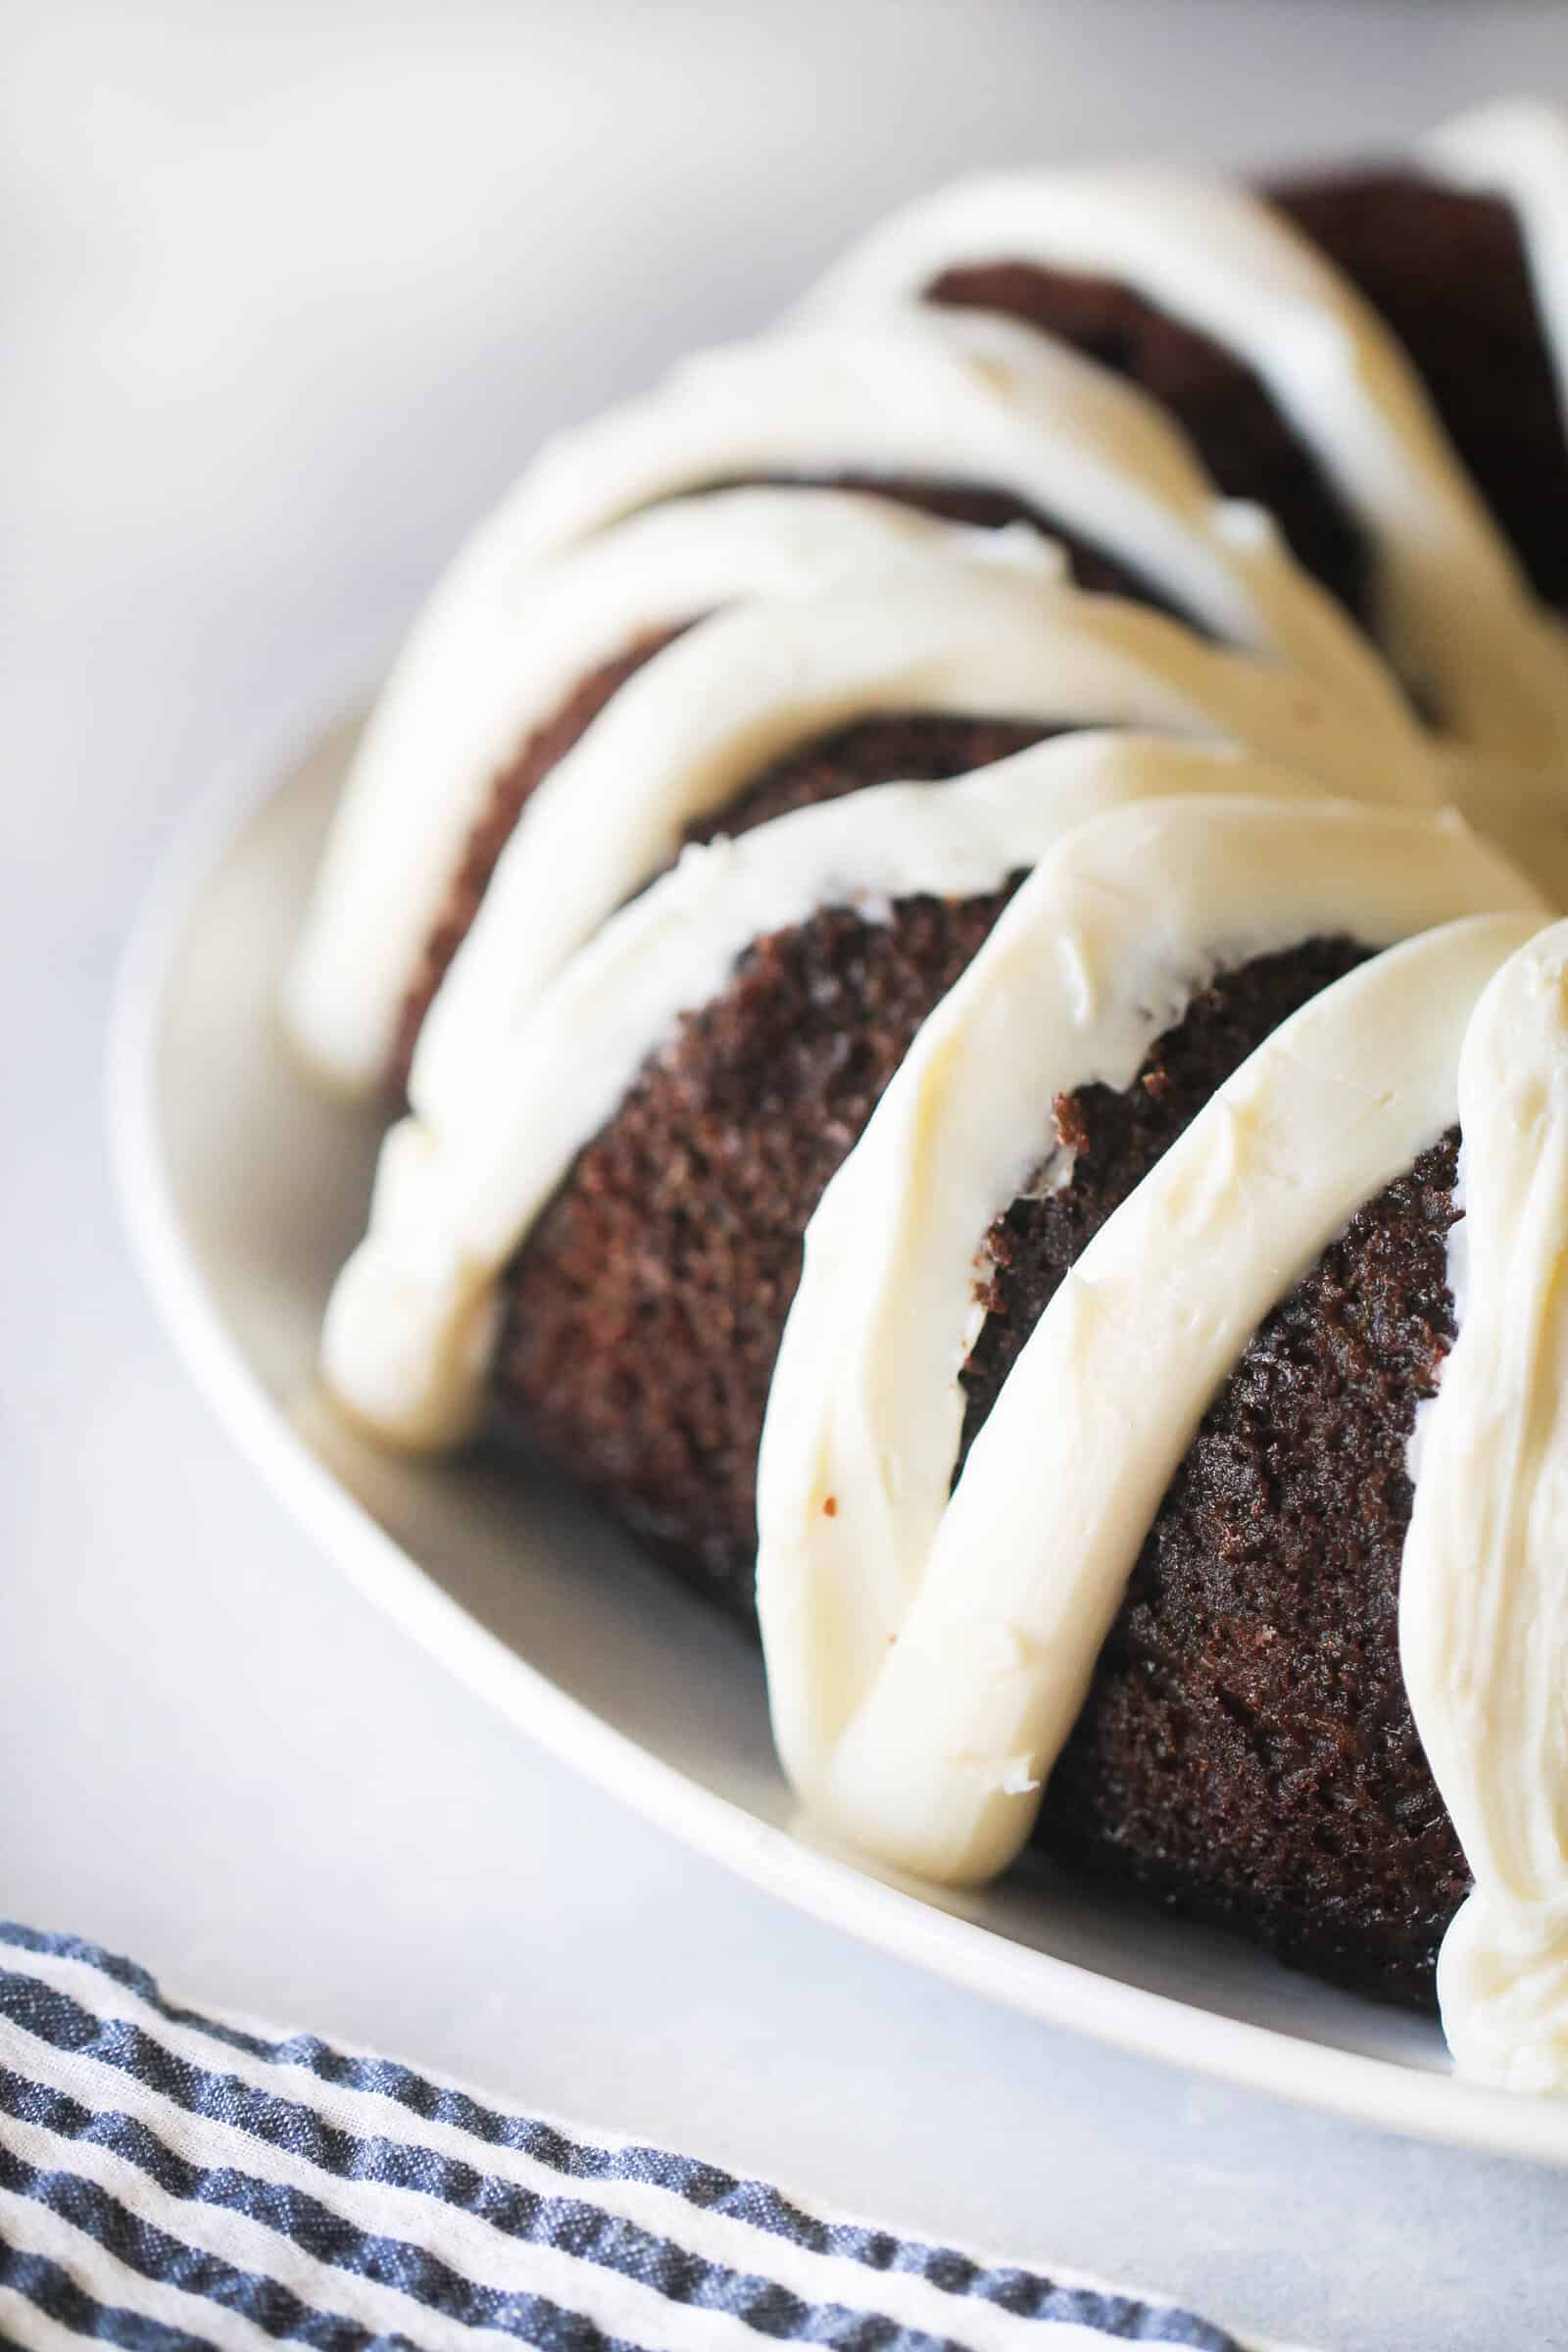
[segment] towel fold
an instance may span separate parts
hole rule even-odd
[[[506,2340],[571,2352],[756,2352],[767,2344],[844,2347],[846,2352],[1020,2352],[1136,2341],[1243,2352],[1240,2339],[1187,2312],[1143,2296],[897,2234],[688,2156],[530,2116],[398,2062],[172,2004],[144,1970],[77,1939],[0,1926],[0,2341],[56,2346],[84,2335],[145,2351],[296,2343],[325,2352],[407,2346],[421,2352]]]

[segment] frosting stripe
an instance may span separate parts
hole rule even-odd
[[[1568,1744],[1562,1696],[1568,1666],[1568,924],[1556,924],[1507,962],[1481,999],[1458,1058],[1462,1217],[1450,1244],[1460,1333],[1418,1429],[1416,1497],[1400,1574],[1400,1653],[1417,1731],[1477,1884],[1444,1944],[1439,1978],[1444,2019],[1456,2057],[1470,2072],[1521,2088],[1568,2090]]]
[[[911,562],[874,583],[804,600],[737,607],[692,628],[634,676],[530,798],[423,1026],[409,1089],[415,1111],[436,1129],[451,1122],[512,1046],[549,980],[619,905],[678,856],[685,826],[714,810],[774,757],[851,719],[885,710],[948,711],[1062,726],[1122,725],[1236,741],[1350,795],[1431,805],[1437,774],[1418,738],[1398,720],[1380,731],[1360,706],[1346,706],[1321,685],[1251,657],[1208,645],[1167,617],[1105,596],[1085,595],[1042,574],[1032,539],[966,561]]]

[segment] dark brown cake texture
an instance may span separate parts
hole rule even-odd
[[[1215,1401],[1158,1514],[1044,1809],[1038,1839],[1049,1852],[1182,1909],[1234,1923],[1289,1958],[1389,1998],[1428,2002],[1436,1943],[1466,1886],[1464,1865],[1418,1743],[1398,1669],[1396,1573],[1411,1503],[1403,1447],[1452,1332],[1443,1243],[1451,1216],[1452,1139],[1367,1207],[1256,1336]],[[1008,894],[956,904],[910,899],[883,925],[835,908],[754,945],[724,995],[685,1019],[575,1167],[510,1268],[492,1392],[494,1431],[554,1460],[704,1592],[755,1624],[755,1471],[767,1390],[810,1214],[928,1012],[977,950]],[[991,1234],[988,1313],[966,1369],[966,1448],[1064,1270],[1229,1074],[1290,1013],[1363,958],[1351,942],[1318,939],[1216,977],[1152,1050],[1125,1094],[1095,1086],[1042,1108],[1042,1141],[1065,1136],[1077,1153],[1067,1189],[1014,1203]]]
[[[1052,1779],[1037,1837],[1051,1853],[1153,1893],[1187,1912],[1240,1925],[1291,1961],[1355,1988],[1430,2007],[1438,1943],[1468,1888],[1470,1875],[1417,1738],[1401,1675],[1397,1624],[1400,1560],[1413,1498],[1404,1456],[1418,1402],[1431,1396],[1454,1327],[1443,1244],[1454,1216],[1455,1132],[1369,1204],[1261,1327],[1210,1408],[1149,1536],[1079,1722]]]
[[[753,1615],[756,1447],[784,1316],[797,1284],[803,1229],[828,1179],[858,1137],[920,1025],[976,954],[1011,889],[956,904],[921,897],[900,904],[885,924],[837,908],[754,945],[724,995],[684,1019],[671,1046],[651,1060],[618,1115],[584,1152],[521,1255],[497,1361],[502,1417],[567,1468],[589,1462],[595,1484],[638,1534],[746,1615]],[[724,809],[689,828],[689,839],[743,832],[774,817],[886,780],[942,782],[1028,747],[1045,731],[1007,720],[898,711],[863,718],[805,743],[746,781]],[[679,1370],[667,1395],[645,1387],[644,1358]],[[649,1222],[662,1208],[672,1222],[664,1241],[649,1239]]]
[[[1568,605],[1568,455],[1551,359],[1518,220],[1510,204],[1497,197],[1451,188],[1408,172],[1388,170],[1325,179],[1298,179],[1270,189],[1271,200],[1353,282],[1403,344],[1463,463],[1541,597],[1556,606]]]
[[[828,1181],[854,1145],[920,1025],[983,944],[1007,893],[951,904],[924,897],[900,903],[884,924],[836,908],[754,945],[724,995],[683,1020],[543,1214],[505,1279],[505,1322],[491,1379],[496,1427],[530,1444],[592,1492],[672,1567],[755,1626],[756,1456],[783,1323],[799,1281],[803,1230]]]

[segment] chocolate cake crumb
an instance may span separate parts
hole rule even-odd
[[[1454,1131],[1367,1205],[1257,1333],[1214,1401],[1163,1502],[1096,1672],[1089,1698],[1050,1785],[1037,1838],[1054,1855],[1149,1892],[1182,1911],[1238,1926],[1290,1961],[1368,1993],[1430,2009],[1437,1948],[1469,1885],[1468,1870],[1417,1738],[1398,1661],[1398,1579],[1413,1496],[1404,1459],[1418,1402],[1432,1396],[1454,1326],[1445,1265],[1459,1139]]]
[[[1520,225],[1511,205],[1497,196],[1445,186],[1406,171],[1385,170],[1279,184],[1267,191],[1275,205],[1349,278],[1401,341],[1469,472],[1541,596],[1556,606],[1568,605],[1568,460],[1552,358],[1538,307]]]
[[[603,1499],[664,1559],[750,1624],[755,1621],[755,1475],[762,1416],[784,1320],[798,1281],[803,1230],[826,1184],[858,1135],[920,1024],[979,950],[1012,888],[955,903],[920,896],[896,903],[890,921],[873,924],[848,908],[826,910],[753,945],[724,995],[681,1021],[612,1120],[584,1152],[510,1268],[504,1284],[505,1320],[492,1377],[493,1426],[501,1438],[526,1443]]]
[[[1053,1100],[1052,1124],[1055,1142],[1059,1149],[1076,1153],[1088,1150],[1089,1130],[1077,1098],[1072,1094],[1058,1093]]]

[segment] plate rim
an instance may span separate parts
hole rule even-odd
[[[317,709],[314,723],[288,730],[285,745],[198,795],[175,823],[137,904],[112,981],[102,1091],[113,1188],[153,1310],[202,1398],[239,1451],[324,1558],[424,1652],[523,1735],[676,1839],[775,1897],[905,1962],[1036,2019],[1157,2062],[1365,2125],[1486,2153],[1568,2167],[1568,2114],[1559,2102],[1472,2083],[1374,2054],[1339,2048],[1107,1976],[945,1911],[798,1838],[696,1782],[565,1690],[469,1614],[318,1460],[276,1408],[232,1333],[187,1244],[163,1144],[158,1099],[159,1051],[181,950],[203,902],[264,809],[292,784],[365,698]]]

